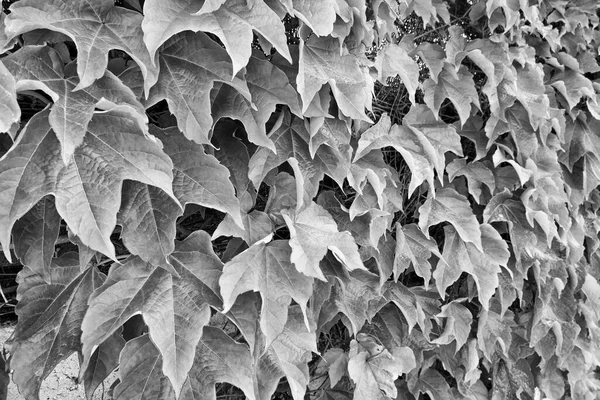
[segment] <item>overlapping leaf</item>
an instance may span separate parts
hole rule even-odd
[[[95,109],[109,109],[117,105],[129,105],[140,114],[141,125],[142,129],[146,129],[144,124],[147,120],[144,109],[137,99],[133,92],[109,71],[105,71],[94,81],[82,88],[78,88],[79,79],[75,73],[75,64],[68,64],[65,68],[57,51],[47,46],[26,46],[8,57],[4,58],[3,62],[16,79],[19,90],[41,89],[54,100],[49,116],[50,124],[62,147],[61,152],[64,162],[68,163],[76,148],[82,143],[89,124],[94,114]]]
[[[339,52],[339,42],[331,37],[320,37],[313,35],[306,41],[301,41],[297,83],[297,87],[303,102],[303,113],[307,110],[311,101],[319,91],[323,85],[329,84],[340,110],[347,116],[352,118],[370,121],[365,112],[365,108],[371,108],[371,96],[365,80],[365,74],[356,56]]]
[[[122,226],[121,237],[128,250],[133,254],[138,255],[145,261],[161,266],[166,261],[166,257],[173,252],[176,229],[175,223],[178,216],[182,214],[182,208],[163,191],[152,186],[133,181],[126,181],[123,186],[123,197],[121,207],[117,219],[117,223]]]
[[[145,80],[146,92],[156,81],[158,71],[153,66],[150,55],[143,41],[142,22],[143,16],[137,12],[116,6],[112,0],[100,0],[92,2],[85,0],[68,1],[64,0],[50,0],[42,2],[29,0],[12,4],[10,14],[5,21],[8,38],[36,29],[47,29],[65,34],[73,40],[77,47],[77,73],[80,80],[75,89],[83,89],[104,75],[107,66],[109,50],[118,49],[130,55],[140,67]]]
[[[449,226],[445,227],[445,239],[443,255],[447,264],[438,265],[434,274],[439,294],[443,296],[446,288],[456,280],[462,272],[468,272],[473,278],[477,286],[480,301],[484,308],[488,307],[489,300],[494,293],[498,284],[498,275],[500,271],[500,266],[506,266],[510,255],[507,245],[498,232],[490,225],[483,223],[480,227],[482,235],[481,240],[484,252],[479,251],[474,244],[465,242],[460,236],[455,229]]]
[[[140,312],[149,328],[150,336],[162,355],[163,363],[163,371],[173,385],[175,392],[180,393],[194,361],[194,353],[202,332],[201,328],[208,323],[211,314],[210,306],[219,307],[221,302],[218,292],[218,280],[221,273],[222,264],[213,251],[208,234],[201,232],[190,235],[185,241],[177,243],[175,251],[168,260],[179,276],[174,276],[165,269],[143,262],[139,257],[131,257],[122,265],[116,265],[111,269],[105,284],[94,293],[90,300],[90,307],[82,324],[82,334],[83,352],[87,365],[93,347],[103,342],[118,328],[134,315]]]
[[[312,293],[312,278],[301,273],[296,270],[290,260],[292,250],[287,242],[279,240],[266,243],[264,241],[253,244],[249,249],[241,253],[226,264],[223,269],[223,274],[219,281],[225,312],[230,309],[239,295],[250,290],[260,292],[262,300],[260,323],[261,329],[267,339],[267,347],[283,331],[288,314],[288,307],[292,299],[298,304],[306,315],[307,302]]]
[[[436,151],[431,143],[419,129],[411,129],[403,125],[395,124],[391,127],[391,121],[388,115],[383,115],[378,123],[362,134],[354,158],[354,163],[359,160],[373,150],[385,147],[390,146],[400,153],[412,172],[412,178],[409,187],[408,195],[411,195],[417,187],[425,181],[433,188],[434,168],[437,163],[437,158]]]
[[[21,263],[42,276],[46,279],[46,271],[50,266],[53,257],[55,252],[55,243],[58,238],[61,220],[52,197],[46,196],[33,206],[34,207],[16,222],[12,234],[15,252]]]
[[[5,253],[9,257],[10,232],[15,221],[26,213],[32,205],[49,193],[55,196],[57,209],[70,228],[87,246],[115,258],[114,247],[110,240],[110,235],[116,224],[116,215],[121,202],[121,191],[123,180],[130,179],[153,185],[171,195],[172,163],[157,144],[146,139],[136,119],[130,116],[129,111],[114,110],[109,112],[96,114],[89,124],[83,144],[75,152],[68,165],[64,165],[61,159],[61,146],[49,123],[49,111],[45,110],[32,118],[11,149],[0,161],[1,192],[0,199],[0,221],[3,229],[0,235],[0,241]],[[103,172],[103,185],[98,185],[97,176],[99,170]]]
[[[80,351],[81,324],[87,309],[87,301],[92,292],[102,284],[104,277],[97,269],[91,268],[80,274],[77,254],[69,253],[60,258],[53,260],[45,277],[37,271],[26,267],[18,275],[20,302],[17,311],[19,322],[9,342],[11,354],[10,368],[15,371],[14,380],[21,394],[27,398],[38,398],[42,380],[46,378],[59,363],[73,353]]]
[[[182,205],[189,204],[195,204],[216,209],[228,214],[238,226],[242,226],[239,201],[235,196],[234,188],[229,179],[230,171],[224,166],[212,155],[206,154],[202,146],[187,139],[175,128],[160,129],[154,126],[150,132],[163,142],[165,152],[173,162],[173,192]]]
[[[308,207],[292,218],[284,213],[284,218],[290,232],[291,260],[299,271],[306,275],[320,279],[324,281],[326,280],[319,267],[319,263],[329,250],[341,261],[348,270],[365,269],[360,257],[356,243],[348,231],[339,232],[336,223],[329,213],[316,203],[311,203]]]
[[[4,64],[0,62],[0,91],[2,94],[2,99],[0,103],[0,109],[1,113],[0,122],[0,132],[7,132],[13,124],[19,121],[21,113],[21,111],[16,98],[16,82],[14,77]]]
[[[187,138],[201,144],[210,143],[209,133],[212,127],[210,93],[215,81],[226,83],[234,88],[247,99],[251,99],[246,82],[239,77],[232,77],[232,64],[226,51],[204,33],[194,33],[187,31],[170,39],[164,43],[158,56],[160,71],[156,85],[150,90],[146,106],[151,106],[162,100],[166,100],[170,110],[177,118],[179,129],[185,134]]]
[[[293,118],[287,114],[281,116],[282,121],[279,127],[269,137],[275,145],[277,151],[276,153],[266,148],[260,148],[255,152],[250,160],[248,174],[255,187],[259,187],[266,175],[274,168],[287,161],[295,169],[296,174],[298,207],[314,197],[318,188],[318,183],[323,179],[323,175],[327,174],[337,182],[341,187],[348,171],[349,155],[350,146],[344,144],[339,147],[321,146],[314,157],[311,156],[308,143],[310,139],[303,121]]]
[[[200,31],[212,33],[218,37],[224,45],[232,60],[234,75],[246,65],[251,56],[252,32],[254,30],[276,47],[279,52],[291,63],[291,57],[287,46],[285,31],[276,13],[261,0],[250,2],[246,0],[233,0],[219,1],[214,4],[207,2],[203,4],[192,0],[176,0],[167,2],[156,0],[150,0],[144,3],[144,13],[145,17],[142,26],[144,33],[144,40],[153,58],[161,45],[174,35],[187,30],[196,32]]]
[[[227,117],[240,120],[244,125],[249,140],[258,145],[275,150],[273,143],[267,136],[265,124],[275,109],[277,104],[287,105],[294,114],[301,116],[297,92],[290,84],[285,74],[269,61],[254,56],[249,59],[246,69],[246,80],[252,99],[252,104],[229,85],[221,85],[218,92],[212,101],[212,112],[215,122],[222,118]]]

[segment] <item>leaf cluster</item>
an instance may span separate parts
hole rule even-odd
[[[89,398],[115,368],[120,377],[112,388],[114,399],[214,399],[222,397],[317,399],[593,399],[600,390],[600,269],[599,246],[600,122],[599,7],[594,1],[408,0],[120,0],[19,0],[0,15],[0,131],[7,146],[0,154],[0,244],[7,259],[18,258],[23,267],[17,278],[18,324],[5,349],[9,354],[6,367],[26,400],[39,400],[41,383],[58,364],[73,353],[80,355],[80,379]],[[59,251],[67,241],[77,251]]]

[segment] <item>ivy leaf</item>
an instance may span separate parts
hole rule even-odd
[[[156,81],[158,71],[153,66],[150,55],[143,41],[142,23],[143,17],[139,12],[115,6],[113,0],[99,0],[91,3],[86,0],[75,0],[66,7],[63,0],[50,0],[42,2],[28,0],[11,5],[11,13],[6,19],[6,32],[9,38],[37,29],[47,29],[67,35],[74,41],[77,47],[77,73],[80,79],[75,90],[86,88],[104,75],[108,62],[108,51],[115,49],[122,50],[132,57],[140,67],[145,80],[146,93]]]
[[[383,306],[391,301],[402,313],[408,324],[409,333],[417,323],[427,338],[432,328],[431,318],[439,313],[439,295],[424,290],[420,287],[413,287],[409,288],[399,282],[387,282],[383,289],[383,301],[379,303]]]
[[[509,351],[512,341],[512,330],[514,326],[514,314],[509,310],[502,315],[498,312],[500,307],[498,302],[493,300],[490,305],[489,309],[483,309],[479,315],[478,322],[477,339],[478,347],[483,353],[486,359],[491,362],[497,350],[495,349],[499,346],[503,354],[508,357]]]
[[[404,48],[400,45],[390,44],[381,51],[377,52],[376,64],[378,71],[378,80],[385,85],[388,79],[399,75],[408,92],[410,101],[415,105],[415,94],[418,87],[419,79],[419,68],[417,64]]]
[[[444,330],[439,337],[432,341],[433,343],[442,344],[448,344],[455,340],[456,340],[456,352],[463,347],[466,343],[470,334],[473,317],[468,308],[463,305],[458,301],[455,300],[447,304],[443,305],[440,314],[437,315],[438,318],[446,318]]]
[[[546,241],[543,234],[536,229],[530,226],[527,220],[525,207],[521,201],[512,199],[513,195],[507,188],[504,191],[497,194],[490,200],[483,213],[483,221],[486,223],[503,222],[507,223],[511,241],[511,246],[516,257],[517,265],[521,265],[521,260],[522,256],[530,257],[534,256],[538,256],[538,243],[545,243]]]
[[[402,155],[404,160],[411,170],[412,176],[408,192],[409,197],[413,193],[415,189],[425,181],[429,183],[430,187],[434,188],[434,167],[437,163],[436,158],[436,151],[430,142],[423,133],[418,130],[409,128],[403,125],[395,124],[391,127],[391,119],[385,114],[379,119],[378,123],[363,133],[359,140],[353,163],[355,163],[373,150],[391,146]]]
[[[339,232],[335,221],[327,211],[316,203],[311,203],[308,207],[293,217],[282,214],[290,231],[290,240],[289,244],[292,249],[291,259],[298,271],[326,282],[325,278],[319,267],[319,263],[326,254],[329,249],[341,263],[349,270],[366,269],[361,261],[357,246],[349,231]]]
[[[427,66],[430,74],[430,78],[434,83],[438,84],[438,77],[444,67],[445,63],[446,55],[443,48],[440,45],[428,42],[424,42],[419,45],[415,51],[416,54],[420,56],[420,57]]]
[[[186,30],[196,32],[200,31],[212,33],[218,37],[224,45],[233,63],[233,76],[248,63],[252,51],[251,47],[254,30],[276,47],[279,52],[291,63],[292,61],[287,45],[287,41],[284,27],[276,13],[261,0],[251,2],[247,5],[247,0],[234,0],[218,1],[217,4],[200,3],[190,0],[175,0],[165,3],[158,0],[150,0],[144,3],[144,19],[142,26],[144,33],[144,40],[153,58],[159,47],[171,37]]]
[[[202,326],[208,324],[211,315],[210,308],[220,306],[221,302],[218,294],[217,281],[223,265],[213,251],[208,234],[202,231],[196,231],[184,241],[177,243],[175,251],[168,260],[179,276],[175,276],[166,270],[144,262],[139,257],[131,257],[122,265],[113,266],[104,285],[96,291],[90,299],[90,307],[82,324],[82,337],[84,360],[84,365],[88,363],[92,347],[105,340],[119,327],[135,314],[141,313],[149,328],[150,336],[158,348],[163,358],[163,371],[173,385],[176,392],[180,392],[193,362],[194,352],[200,338]]]
[[[324,118],[323,123],[316,132],[312,132],[312,124],[311,126],[309,148],[311,156],[314,157],[314,156],[321,145],[326,144],[332,147],[339,147],[350,143],[351,133],[347,123],[344,121],[338,119],[328,118]]]
[[[184,385],[180,398],[185,399],[189,398],[213,400],[217,399],[215,384],[219,382],[225,382],[234,385],[243,391],[246,396],[251,400],[255,399],[252,377],[253,368],[251,355],[248,346],[237,342],[230,338],[225,332],[218,328],[209,326],[204,326],[196,351],[193,366]]]
[[[2,63],[6,61],[6,57],[0,64],[0,93],[2,93],[2,99],[0,102],[0,132],[8,132],[13,124],[19,121],[21,116],[21,111],[17,102],[16,91],[16,82],[10,70]]]
[[[55,250],[55,243],[59,234],[61,218],[56,209],[55,203],[53,197],[46,196],[37,203],[22,217],[15,224],[13,230],[13,240],[15,253],[20,260],[22,264],[46,278]]]
[[[370,122],[370,118],[365,114],[365,108],[370,108],[371,102],[371,96],[365,80],[365,73],[362,69],[356,56],[348,54],[340,54],[339,43],[337,39],[330,37],[319,37],[313,34],[308,40],[300,42],[300,55],[297,82],[297,87],[303,102],[303,113],[307,110],[311,101],[319,91],[324,84],[329,84],[340,109],[346,116]]]
[[[260,292],[262,300],[260,326],[267,339],[267,347],[282,332],[287,319],[288,307],[293,299],[300,306],[305,316],[308,299],[312,296],[312,285],[313,279],[297,271],[289,260],[292,250],[287,242],[279,240],[267,243],[263,241],[255,243],[248,249],[235,257],[223,267],[223,273],[219,280],[219,284],[223,298],[224,313],[229,311],[240,294],[249,291]]]
[[[46,378],[60,362],[76,351],[80,351],[81,322],[86,312],[88,299],[93,290],[100,286],[104,278],[96,268],[90,268],[81,274],[77,254],[68,253],[52,261],[45,277],[26,266],[19,274],[17,280],[19,284],[18,293],[20,302],[16,309],[20,321],[7,344],[11,351],[10,367],[14,372],[13,379],[22,395],[27,398],[38,398],[42,380]]]
[[[330,348],[324,353],[315,373],[319,375],[327,372],[330,380],[330,385],[332,388],[336,386],[339,381],[347,374],[348,360],[348,355],[342,348]]]
[[[309,201],[315,196],[324,174],[330,175],[341,188],[347,174],[350,154],[350,145],[342,145],[339,149],[328,146],[321,146],[317,151],[314,158],[310,155],[309,144],[310,138],[303,121],[292,117],[286,113],[281,114],[282,123],[270,136],[276,147],[276,153],[266,148],[259,148],[250,159],[249,168],[249,177],[256,188],[260,187],[260,183],[272,169],[287,161],[297,170],[295,176],[297,184],[297,191],[303,196],[298,196],[297,208],[304,204],[304,200]]]
[[[362,399],[379,399],[384,398],[382,394],[388,398],[396,398],[397,394],[397,390],[394,382],[402,373],[403,369],[402,360],[397,360],[385,348],[382,352],[376,355],[372,355],[367,351],[361,351],[349,358],[348,365],[348,373],[350,377],[356,384],[354,394],[355,398]],[[351,344],[350,354],[356,353],[357,344],[354,340]]]
[[[396,248],[394,262],[394,277],[397,282],[399,276],[412,264],[416,274],[424,279],[424,285],[427,289],[431,276],[431,272],[432,266],[429,261],[433,254],[440,259],[440,262],[445,262],[438,249],[436,241],[431,238],[427,238],[419,228],[414,224],[401,226],[398,222],[396,225]]]
[[[113,395],[115,400],[123,400],[133,398],[168,399],[169,400],[175,399],[175,394],[172,386],[167,377],[162,374],[162,366],[163,362],[160,353],[154,344],[150,339],[149,335],[145,334],[128,341],[121,353],[119,373],[120,380],[114,391]]]
[[[167,256],[172,253],[175,247],[174,243],[176,232],[176,219],[184,212],[179,205],[163,191],[152,186],[133,181],[126,181],[123,186],[123,195],[121,208],[117,217],[117,223],[123,227],[121,235],[124,244],[132,254],[139,255],[142,260],[157,265],[164,265]]]
[[[265,352],[255,352],[255,357],[259,359],[255,360],[255,387],[258,387],[259,394],[256,396],[260,399],[267,399],[271,398],[281,377],[285,376],[290,387],[294,400],[303,400],[306,393],[306,388],[309,382],[309,372],[307,364],[312,358],[312,353],[317,353],[315,329],[312,327],[308,328],[303,320],[303,316],[299,306],[291,306],[288,311],[288,319],[282,332]]]
[[[173,163],[173,192],[182,205],[195,204],[215,209],[225,213],[239,226],[243,227],[239,201],[235,196],[235,190],[229,178],[230,174],[229,170],[224,166],[212,155],[206,154],[202,146],[187,139],[175,128],[162,129],[152,126],[149,131],[162,141],[165,153],[169,156]]]
[[[414,105],[403,119],[403,124],[414,130],[416,130],[423,134],[435,150],[434,165],[441,183],[443,179],[445,161],[445,153],[450,151],[459,156],[463,155],[460,137],[457,133],[454,126],[437,120],[431,111],[425,105]]]
[[[230,172],[229,180],[232,182],[237,193],[237,197],[241,200],[242,211],[247,212],[254,206],[256,194],[248,176],[250,155],[248,146],[234,134],[237,132],[238,126],[233,127],[234,122],[227,124],[222,121],[215,129],[213,138],[216,142],[218,148],[215,152],[215,156],[223,166],[225,166]],[[235,215],[235,213],[229,212],[228,214]]]
[[[288,105],[291,111],[298,116],[302,116],[297,93],[288,80],[287,76],[271,62],[252,56],[246,67],[246,81],[253,100],[253,105],[230,86],[223,84],[212,101],[212,112],[215,123],[221,118],[227,117],[240,120],[244,125],[249,140],[257,145],[266,147],[275,152],[275,147],[272,141],[268,138],[265,125],[278,104]]]
[[[438,116],[440,106],[447,97],[450,100],[456,109],[460,118],[461,126],[465,124],[471,114],[471,104],[480,109],[479,98],[473,80],[472,75],[466,68],[462,67],[456,72],[452,70],[448,64],[445,64],[436,82],[431,78],[424,82],[423,86],[424,94],[424,101],[434,114]]]
[[[496,185],[494,174],[484,163],[477,161],[469,162],[465,159],[461,159],[457,158],[448,164],[446,168],[448,174],[448,178],[451,182],[458,176],[465,176],[467,179],[468,188],[469,192],[478,203],[483,203],[481,198],[483,191],[483,187],[484,185],[488,187],[490,193],[494,193]]]
[[[332,33],[334,28],[334,24],[336,20],[336,11],[339,10],[339,4],[334,0],[313,1],[293,0],[282,0],[281,2],[288,14],[298,17],[301,20],[314,32],[319,36],[326,36]]]
[[[194,33],[187,31],[176,36],[164,43],[158,56],[160,71],[156,85],[151,89],[145,106],[149,107],[164,99],[167,103],[171,112],[177,119],[179,128],[187,138],[201,144],[210,144],[210,139],[209,133],[213,124],[211,115],[210,92],[215,82],[223,82],[234,88],[249,101],[251,96],[245,81],[238,77],[232,77],[232,67],[230,59],[226,51],[204,33]]]
[[[254,210],[249,213],[242,216],[243,226],[244,228],[239,227],[228,213],[218,226],[212,236],[213,240],[222,236],[230,236],[242,238],[249,247],[274,232],[274,227],[270,217],[266,213],[256,210]]]
[[[466,272],[472,276],[478,288],[479,299],[483,307],[487,309],[489,301],[496,289],[499,283],[498,275],[501,271],[500,266],[507,266],[510,255],[507,244],[490,224],[481,224],[483,251],[478,250],[473,244],[467,243],[457,235],[457,231],[451,226],[445,226],[445,238],[443,255],[447,263],[438,267],[434,273],[438,290],[441,296],[445,295],[446,288],[458,278],[462,272]]]
[[[442,188],[436,192],[436,197],[428,199],[419,209],[419,227],[423,233],[427,233],[430,227],[441,222],[448,222],[452,224],[460,236],[465,242],[469,242],[474,244],[478,250],[483,251],[480,227],[468,201],[464,196],[458,193],[454,189],[448,188]]]
[[[117,105],[130,105],[140,116],[142,130],[147,130],[146,126],[147,120],[143,106],[138,102],[134,93],[109,71],[105,72],[84,88],[78,88],[79,79],[75,74],[75,64],[70,64],[65,67],[57,51],[47,46],[26,46],[2,60],[5,65],[15,77],[19,90],[34,89],[41,89],[54,100],[49,116],[50,124],[62,146],[62,157],[64,162],[68,163],[76,148],[82,144],[89,124],[94,114],[95,109],[109,109]]]
[[[153,185],[171,195],[172,167],[171,160],[165,155],[157,144],[147,139],[140,130],[138,122],[126,111],[116,110],[96,114],[89,124],[83,144],[75,152],[68,165],[63,164],[60,156],[61,146],[50,126],[47,109],[32,118],[24,129],[11,149],[0,161],[0,225],[3,229],[0,235],[0,243],[9,258],[10,231],[15,221],[27,212],[29,208],[47,194],[55,194],[57,209],[72,231],[86,246],[115,258],[114,247],[109,238],[116,223],[116,215],[121,202],[121,189],[123,180],[130,179]],[[97,185],[97,174],[100,169],[104,174],[103,185]]]
[[[88,367],[83,373],[82,379],[84,386],[86,395],[88,399],[92,398],[93,394],[97,388],[119,365],[119,356],[126,343],[118,330],[106,340],[96,349],[91,357]]]
[[[409,381],[409,387],[412,393],[418,398],[420,392],[421,393],[427,394],[433,399],[440,399],[447,398],[451,393],[450,387],[442,375],[438,371],[428,367],[426,370],[422,371],[414,381]]]
[[[330,287],[330,291],[326,296],[318,314],[320,327],[332,320],[340,313],[347,317],[350,323],[350,327],[353,333],[357,334],[363,326],[367,320],[370,320],[370,301],[380,299],[380,287],[379,276],[364,270],[347,271],[342,264],[329,255],[321,261],[320,266],[323,273],[328,278],[328,283]],[[318,300],[313,295],[314,308]],[[319,288],[316,288],[312,291],[316,292]]]

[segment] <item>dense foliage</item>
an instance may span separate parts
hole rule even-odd
[[[594,399],[600,391],[600,219],[600,87],[598,2],[580,0],[126,0],[20,0],[0,15],[0,140],[0,243],[7,258],[17,257],[24,266],[18,277],[18,325],[6,346],[12,378],[26,399],[38,399],[41,383],[60,361],[77,351],[81,362],[80,378],[89,397],[116,367],[120,378],[113,391],[114,399],[303,399]]]

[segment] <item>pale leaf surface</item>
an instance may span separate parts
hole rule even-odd
[[[116,224],[116,215],[121,203],[121,192],[123,181],[128,179],[155,186],[174,198],[172,190],[172,162],[155,141],[148,140],[136,121],[126,112],[113,111],[96,114],[90,122],[83,144],[75,152],[68,165],[61,170],[57,180],[55,192],[57,209],[72,231],[87,246],[114,258],[114,247],[110,240],[110,236]],[[102,185],[98,184],[98,171],[103,171]]]
[[[160,72],[157,83],[150,91],[146,106],[151,106],[162,100],[166,100],[170,111],[177,119],[179,128],[187,138],[201,144],[211,143],[209,134],[213,124],[211,113],[210,92],[215,82],[223,82],[233,87],[250,101],[251,96],[245,81],[238,77],[232,77],[232,64],[227,52],[205,34],[186,31],[170,39],[164,43],[158,56],[160,67]]]
[[[398,280],[399,275],[405,271],[411,264],[417,275],[421,276],[425,281],[425,287],[428,286],[431,276],[432,265],[428,260],[434,255],[440,259],[440,262],[444,262],[442,256],[439,251],[435,240],[431,238],[427,238],[415,223],[403,226],[396,224],[396,248],[394,262],[394,278]]]
[[[400,153],[410,169],[412,174],[408,194],[411,195],[418,186],[427,181],[432,189],[434,186],[434,168],[437,163],[437,153],[432,144],[421,131],[402,125],[394,124],[392,127],[390,118],[386,115],[381,117],[380,121],[361,135],[354,158],[354,164],[373,150],[390,146]]]
[[[466,177],[469,192],[477,202],[481,204],[482,201],[483,187],[486,186],[490,193],[494,193],[496,185],[495,178],[493,172],[489,169],[487,165],[482,162],[477,161],[467,162],[466,159],[458,158],[448,164],[446,168],[450,182],[458,176],[462,176]]]
[[[145,16],[142,26],[144,33],[144,39],[153,58],[161,45],[171,37],[186,30],[196,32],[200,31],[212,33],[218,37],[224,45],[233,62],[233,69],[230,73],[236,74],[248,63],[252,50],[253,30],[259,33],[278,49],[282,55],[291,62],[291,58],[286,41],[285,29],[276,13],[261,0],[251,2],[247,5],[247,0],[235,0],[217,1],[221,4],[209,4],[214,2],[207,2],[203,4],[192,0],[175,0],[167,2],[155,0],[150,0],[144,3],[144,12]]]
[[[285,0],[280,1],[288,13],[297,17],[305,23],[319,36],[326,36],[333,32],[334,26],[336,19],[336,11],[339,10],[339,3],[335,0],[311,0],[307,1],[303,0]]]
[[[297,82],[297,87],[303,102],[303,112],[307,110],[309,104],[324,84],[329,84],[340,109],[346,116],[366,121],[370,121],[365,112],[365,108],[370,108],[371,98],[365,79],[365,75],[356,56],[349,54],[340,54],[339,43],[337,39],[330,37],[319,37],[313,34],[306,42],[300,41],[300,55]]]
[[[114,258],[114,247],[110,241],[110,235],[116,224],[116,215],[120,205],[122,181],[126,178],[154,185],[171,194],[172,168],[171,161],[156,144],[146,139],[137,122],[127,112],[113,111],[96,115],[89,124],[83,145],[76,150],[68,165],[62,163],[60,155],[61,146],[50,126],[47,109],[32,118],[11,149],[0,161],[0,174],[2,181],[0,221],[4,228],[0,240],[6,253],[9,246],[10,232],[14,222],[28,211],[30,207],[47,194],[55,194],[57,209],[72,231],[88,246]],[[103,185],[97,185],[97,170],[105,172]]]
[[[478,222],[472,210],[467,198],[450,188],[444,188],[436,191],[436,197],[427,200],[419,209],[419,227],[424,233],[428,233],[428,228],[441,222],[448,222],[452,224],[460,236],[464,241],[474,243],[477,249],[482,250],[482,243],[480,227]]]
[[[441,335],[432,342],[440,344],[446,344],[450,343],[454,340],[456,340],[456,349],[457,351],[464,346],[467,341],[470,334],[473,317],[469,309],[456,300],[443,306],[442,305],[441,313],[436,316],[446,318],[444,329]]]
[[[209,326],[205,326],[196,350],[194,364],[184,385],[180,398],[217,400],[215,384],[224,382],[234,385],[243,391],[249,400],[255,399],[252,375],[253,370],[252,359],[248,346],[237,342],[230,338],[225,332],[218,328]]]
[[[288,307],[293,299],[306,314],[307,303],[312,293],[313,285],[313,279],[297,271],[290,261],[291,248],[286,241],[276,241],[268,243],[260,242],[254,244],[248,249],[232,259],[223,268],[223,274],[219,280],[225,311],[230,309],[239,295],[249,291],[255,291],[260,293],[262,300],[260,323],[261,328],[267,339],[267,346],[282,332],[287,318]]]
[[[218,226],[211,238],[215,239],[222,236],[230,236],[242,238],[249,247],[274,232],[274,228],[273,223],[268,215],[265,212],[254,210],[247,214],[242,215],[243,228],[236,224],[231,215],[227,214]]]
[[[117,217],[117,223],[122,226],[121,239],[131,254],[137,255],[145,261],[157,265],[161,265],[166,261],[166,257],[173,252],[175,247],[174,243],[176,232],[176,219],[183,212],[180,206],[164,192],[156,187],[133,181],[126,181],[123,186],[123,195],[121,208]]]
[[[408,324],[409,333],[417,323],[426,337],[430,332],[432,327],[431,318],[439,313],[439,296],[435,293],[429,291],[425,291],[422,287],[407,287],[401,283],[387,282],[383,289],[383,306],[388,302],[392,302],[403,314]]]
[[[189,204],[196,204],[218,210],[231,216],[237,225],[242,226],[239,201],[235,196],[235,190],[230,180],[230,171],[224,166],[212,155],[206,154],[202,146],[186,138],[175,128],[160,129],[152,126],[151,133],[160,139],[163,143],[165,153],[170,157],[173,163],[173,192],[182,205]]]
[[[104,75],[108,61],[108,52],[113,49],[122,50],[132,57],[140,67],[145,80],[146,92],[156,81],[158,72],[151,61],[150,55],[143,41],[142,23],[143,17],[140,13],[120,7],[115,7],[113,0],[99,0],[92,2],[85,0],[50,0],[42,2],[27,0],[11,6],[11,12],[5,21],[7,35],[11,38],[35,29],[47,29],[65,34],[73,40],[77,47],[77,73],[80,79],[76,89],[85,88]]]
[[[255,144],[275,151],[275,147],[267,135],[265,125],[276,108],[277,104],[287,105],[294,114],[302,116],[297,93],[288,80],[287,75],[266,59],[253,56],[249,60],[246,70],[246,80],[252,99],[252,104],[229,85],[221,85],[219,90],[212,102],[212,113],[215,123],[221,118],[227,117],[240,120],[244,125],[249,140]]]
[[[312,354],[317,352],[315,331],[313,326],[309,331],[303,318],[302,312],[299,306],[291,306],[288,311],[288,319],[283,331],[255,363],[255,387],[258,387],[258,398],[262,400],[270,399],[281,377],[285,376],[289,383],[294,400],[303,400],[306,393],[306,388],[309,382],[308,362],[312,359]]]
[[[380,296],[380,280],[377,275],[363,270],[347,271],[344,266],[331,255],[327,255],[320,263],[320,268],[328,281],[327,285],[332,286],[324,299],[318,299],[324,303],[320,307],[318,318],[320,325],[330,321],[340,313],[347,317],[354,334],[358,333],[370,316],[370,308],[369,304],[371,300],[378,300]],[[313,310],[317,305],[317,297],[316,294],[313,298]]]
[[[414,105],[403,120],[403,124],[414,130],[417,130],[423,134],[435,150],[436,154],[434,164],[441,182],[444,171],[445,161],[445,152],[451,152],[459,156],[463,155],[460,137],[456,131],[455,126],[439,121],[425,105]]]
[[[476,248],[474,244],[465,242],[452,226],[445,226],[445,238],[443,254],[447,264],[438,265],[434,274],[438,290],[441,296],[444,296],[446,287],[456,281],[462,272],[467,272],[472,276],[476,283],[481,304],[487,309],[489,301],[499,283],[498,275],[501,271],[500,266],[506,266],[510,255],[507,244],[490,224],[481,224],[483,252]]]
[[[277,151],[276,153],[266,148],[259,148],[250,159],[248,175],[255,187],[260,187],[260,183],[272,169],[287,161],[294,167],[298,168],[298,175],[295,175],[297,183],[297,191],[303,195],[298,197],[299,206],[315,197],[318,188],[318,184],[323,178],[323,174],[329,175],[341,187],[349,169],[350,147],[343,144],[339,147],[321,146],[312,158],[309,146],[310,137],[303,121],[286,114],[282,116],[283,122],[269,137],[274,143]]]
[[[417,64],[414,60],[402,46],[395,44],[390,44],[381,51],[377,53],[376,64],[378,71],[378,80],[385,85],[388,79],[399,75],[409,94],[409,98],[412,103],[416,104],[415,99],[415,95],[419,82],[419,68]]]
[[[105,71],[93,82],[83,88],[76,88],[80,80],[75,73],[75,64],[68,64],[65,68],[58,52],[49,46],[26,46],[2,60],[16,79],[19,91],[40,89],[54,100],[49,117],[51,127],[61,143],[63,161],[67,163],[77,147],[82,144],[89,124],[94,114],[94,109],[106,109],[116,105],[128,105],[134,108],[143,120],[147,121],[144,108],[137,100],[134,93],[109,71]]]
[[[447,63],[438,77],[437,83],[429,78],[423,85],[423,89],[425,93],[424,100],[427,105],[436,116],[438,116],[439,109],[443,101],[447,98],[451,101],[457,111],[463,126],[471,114],[471,104],[479,108],[479,99],[471,73],[464,68],[460,68],[458,72],[450,71]]]
[[[322,207],[315,203],[311,204],[292,219],[289,215],[283,215],[290,232],[291,260],[299,271],[305,274],[322,280],[326,280],[319,267],[319,263],[326,254],[329,249],[335,256],[348,270],[365,269],[358,252],[358,248],[351,234],[347,231],[339,232],[335,221],[329,213]]]
[[[141,313],[149,328],[150,336],[163,356],[163,371],[172,383],[176,393],[180,392],[192,364],[195,350],[201,335],[201,328],[208,323],[211,314],[210,306],[218,307],[221,303],[217,290],[217,280],[221,273],[222,264],[213,251],[208,235],[204,232],[198,232],[189,236],[185,241],[177,243],[175,251],[168,260],[179,276],[174,276],[166,270],[144,262],[139,257],[131,257],[122,265],[116,265],[111,269],[104,285],[96,291],[90,300],[90,308],[82,324],[83,353],[87,364],[92,347],[105,341],[118,327],[135,314]]]
[[[140,400],[144,399],[155,400],[174,400],[176,397],[172,386],[167,377],[163,375],[161,354],[151,340],[148,335],[143,335],[129,341],[121,353],[119,373],[120,381],[114,390],[114,400],[127,400],[131,399]]]
[[[16,91],[16,81],[10,70],[2,63],[7,61],[3,58],[3,62],[0,62],[0,91],[1,95],[0,108],[0,132],[8,132],[12,125],[20,120],[21,110],[17,102]],[[2,45],[0,36],[0,45]]]

